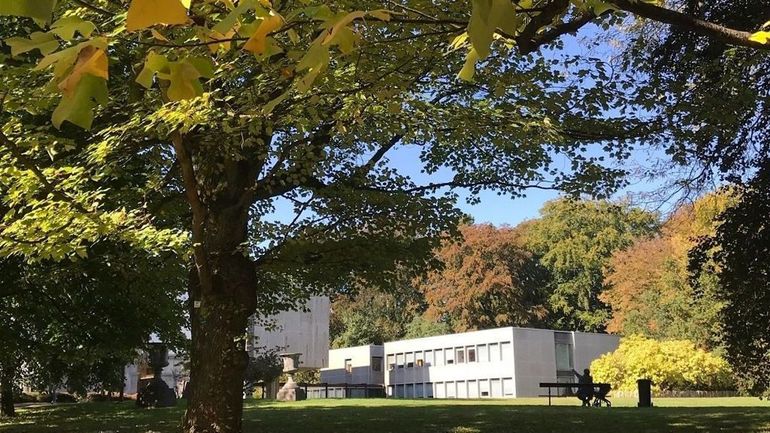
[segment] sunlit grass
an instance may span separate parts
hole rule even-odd
[[[633,399],[613,399],[613,409],[580,408],[576,399],[562,398],[554,400],[554,407],[548,407],[546,398],[506,400],[386,400],[382,399],[316,400],[292,403],[264,401],[247,401],[244,412],[244,433],[258,432],[273,433],[374,433],[397,432],[476,433],[538,433],[555,432],[578,433],[618,433],[751,432],[770,433],[770,402],[750,398],[656,399],[653,409],[638,409]],[[20,410],[17,419],[0,419],[0,433],[177,433],[185,406],[161,409],[138,409],[130,402],[119,403],[87,403],[44,407]]]

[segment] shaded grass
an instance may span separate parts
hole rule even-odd
[[[754,432],[770,433],[770,403],[748,398],[656,399],[656,409],[636,409],[634,400],[616,399],[612,409],[589,409],[576,406],[574,399],[556,399],[553,407],[544,406],[545,398],[507,400],[315,400],[293,403],[264,402],[252,401],[246,403],[244,414],[244,433],[344,433],[425,432],[448,433],[538,433],[555,432],[578,433],[617,433]],[[0,419],[0,433],[178,433],[184,406],[160,409],[138,409],[130,402],[120,403],[87,403],[24,409],[14,420]]]

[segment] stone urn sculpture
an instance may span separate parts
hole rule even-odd
[[[150,343],[147,350],[148,356],[148,363],[153,372],[153,378],[141,386],[138,392],[137,399],[137,405],[140,407],[166,407],[175,406],[177,398],[175,392],[162,380],[162,372],[163,368],[169,365],[168,358],[168,350],[165,344],[161,343]]]
[[[299,358],[302,353],[284,353],[279,355],[283,360],[284,365],[283,372],[287,374],[288,378],[286,384],[279,390],[276,398],[280,401],[297,401],[306,400],[307,398],[306,392],[294,381],[294,375],[299,369]]]

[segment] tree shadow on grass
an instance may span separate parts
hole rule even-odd
[[[692,433],[715,432],[748,433],[770,432],[770,409],[763,407],[704,407],[640,409],[636,408],[621,408],[601,409],[564,406],[519,406],[507,404],[481,404],[470,401],[430,401],[426,402],[342,400],[299,403],[252,403],[246,406],[244,417],[244,433],[375,433],[393,432],[468,433],[584,433]],[[22,411],[19,417],[11,421],[0,419],[0,433],[175,433],[180,431],[179,425],[184,411],[184,405],[161,409],[138,409],[131,402],[121,403],[93,403],[39,408]]]
[[[588,432],[595,433],[656,433],[729,432],[733,433],[770,432],[770,409],[757,407],[661,408],[646,409],[628,408],[596,409],[592,408],[496,405],[457,405],[448,403],[422,407],[339,405],[331,407],[303,407],[291,410],[277,406],[270,406],[247,412],[244,423],[244,433],[268,432],[273,433],[373,433],[396,432],[477,433],[549,433],[553,432],[576,433]]]

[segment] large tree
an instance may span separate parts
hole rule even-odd
[[[527,233],[527,244],[541,257],[540,261],[552,274],[549,305],[555,316],[554,323],[564,329],[591,331],[603,331],[609,316],[609,310],[599,297],[605,289],[604,272],[612,254],[629,246],[639,237],[655,233],[658,224],[656,215],[632,206],[625,202],[614,203],[605,201],[559,199],[548,203],[542,208],[540,218],[532,222]]]
[[[539,262],[537,257],[527,249],[523,238],[526,226],[514,228],[506,227],[497,228],[489,224],[467,225],[459,228],[463,238],[446,242],[434,253],[441,264],[440,268],[429,272],[417,281],[417,286],[424,295],[428,307],[425,315],[432,320],[446,322],[456,331],[485,329],[503,326],[536,326],[544,324],[548,312],[546,304],[548,296],[548,272]]]
[[[727,358],[732,366],[741,388],[753,395],[770,396],[770,277],[770,170],[763,168],[749,181],[735,187],[738,201],[723,212],[718,218],[719,225],[713,235],[702,238],[698,246],[691,253],[691,269],[695,275],[714,274],[718,275],[717,297],[725,304],[719,315],[723,330],[722,342],[726,348]]]
[[[716,217],[727,207],[731,197],[725,193],[713,193],[703,197],[691,205],[683,206],[664,223],[659,233],[641,237],[625,250],[615,252],[609,262],[605,277],[606,288],[600,295],[600,299],[612,309],[612,315],[607,325],[607,331],[626,335],[639,334],[658,339],[690,340],[702,347],[713,349],[720,344],[720,326],[719,315],[722,303],[717,297],[716,277],[713,273],[703,272],[694,281],[688,267],[688,254],[701,237],[712,235],[716,225]]]
[[[544,45],[560,48],[559,37],[592,22],[611,24],[619,19],[606,2],[557,0],[515,3],[497,0],[474,0],[472,10],[459,2],[334,2],[333,7],[315,2],[132,0],[125,20],[126,2],[93,0],[53,1],[0,1],[0,13],[27,16],[44,25],[54,15],[57,22],[33,34],[31,21],[11,21],[22,38],[9,41],[15,53],[30,62],[42,53],[39,69],[53,68],[56,99],[48,88],[25,85],[10,88],[3,96],[2,178],[14,193],[4,197],[11,210],[4,216],[2,248],[5,252],[59,258],[75,253],[106,232],[140,247],[159,249],[170,243],[179,247],[183,230],[169,231],[155,207],[145,205],[147,195],[183,193],[191,212],[189,247],[194,261],[189,284],[192,325],[192,391],[184,424],[187,431],[239,432],[241,425],[241,388],[246,361],[242,336],[249,315],[291,305],[310,291],[338,287],[343,279],[382,280],[398,265],[419,264],[444,233],[450,232],[458,216],[447,188],[496,189],[516,196],[531,186],[606,193],[619,185],[620,171],[608,169],[585,149],[585,143],[602,143],[612,157],[622,158],[633,138],[657,132],[633,116],[605,118],[630,102],[617,89],[634,87],[633,76],[609,76],[601,61],[564,55],[557,59],[537,52]],[[614,8],[700,32],[735,45],[760,49],[769,48],[758,27],[725,28],[646,2],[615,0]],[[139,160],[155,162],[156,172],[143,171],[133,186],[144,193],[113,198],[103,183],[112,170],[121,170]],[[388,164],[388,156],[410,145],[419,148],[419,162],[431,178],[420,183]],[[55,127],[28,129],[28,117],[53,110]],[[29,80],[23,67],[2,70],[4,84]],[[89,137],[72,141],[69,123],[93,130]],[[564,170],[552,163],[557,153],[574,163]],[[478,61],[483,67],[470,84],[457,83],[455,75],[469,80]],[[571,75],[592,79],[571,87]],[[274,218],[277,206],[291,214],[289,218]],[[449,50],[444,50],[448,36],[457,36]],[[80,158],[56,158],[63,152]],[[23,243],[41,237],[48,242]]]

